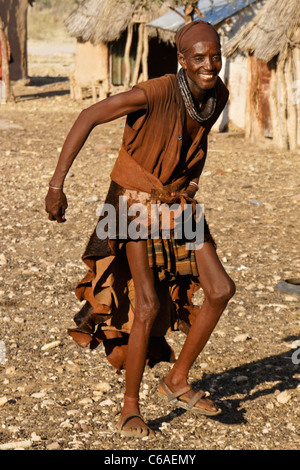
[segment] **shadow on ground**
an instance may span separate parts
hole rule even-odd
[[[15,84],[14,89],[14,93],[15,101],[26,101],[38,99],[42,99],[49,98],[57,96],[61,96],[70,94],[69,77],[63,76],[59,77],[55,76],[35,76],[31,77],[26,85],[19,88],[18,83]]]
[[[212,384],[215,390],[213,397],[216,404],[222,408],[222,413],[215,417],[209,418],[220,422],[227,425],[247,423],[245,416],[245,409],[243,409],[243,403],[256,400],[261,397],[270,395],[270,400],[276,391],[282,392],[286,390],[291,390],[296,389],[300,382],[294,375],[299,372],[299,365],[293,363],[292,357],[296,350],[292,349],[281,354],[272,356],[236,367],[217,374],[205,374],[201,380],[193,383],[193,387],[196,391],[201,389],[205,390],[211,388]],[[175,418],[184,414],[186,410],[179,408],[173,408],[169,414],[154,420],[148,422],[153,429],[158,429],[163,422],[170,422]],[[300,337],[288,337],[283,341],[294,341]],[[236,378],[243,378],[240,383]]]

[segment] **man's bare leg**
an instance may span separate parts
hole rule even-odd
[[[126,252],[129,265],[135,288],[135,309],[134,320],[129,339],[126,366],[126,384],[124,400],[121,416],[133,413],[139,414],[139,390],[145,366],[146,356],[151,328],[159,309],[159,301],[155,289],[154,277],[153,270],[149,267],[147,251],[147,242],[142,240],[134,242],[127,242],[126,247]],[[144,422],[138,418],[133,418],[123,427],[127,429],[138,429],[147,428]]]
[[[203,248],[196,251],[196,259],[199,276],[199,280],[203,289],[205,297],[202,307],[188,333],[185,343],[177,360],[170,372],[165,378],[165,383],[173,392],[182,388],[187,385],[188,374],[192,365],[206,344],[228,302],[235,292],[235,285],[224,269],[218,257],[215,249],[211,243],[204,243]],[[217,410],[212,401],[204,398],[199,400],[196,406],[212,411]],[[194,392],[191,391],[179,398],[187,401],[193,396]]]

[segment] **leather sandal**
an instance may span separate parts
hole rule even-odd
[[[158,393],[161,397],[174,404],[189,411],[195,412],[195,413],[207,416],[215,416],[221,413],[221,408],[215,411],[211,411],[204,408],[200,408],[195,406],[199,400],[204,398],[208,396],[206,392],[202,391],[195,392],[192,398],[188,402],[178,399],[183,395],[192,390],[191,384],[184,387],[174,392],[173,393],[166,384],[164,379],[162,379],[159,388]]]

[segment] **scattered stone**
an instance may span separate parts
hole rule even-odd
[[[37,442],[41,441],[41,437],[34,432],[31,434],[31,439],[33,442]]]
[[[0,397],[0,407],[4,406],[8,401],[7,397],[3,396],[5,397]]]
[[[69,429],[73,428],[73,425],[71,424],[69,419],[66,420],[60,424],[60,427],[64,429]]]
[[[236,342],[244,342],[251,338],[247,335],[249,334],[240,334],[236,336],[233,341]]]
[[[90,398],[84,398],[78,402],[78,404],[83,405],[92,404],[93,402],[94,401]]]
[[[20,432],[20,427],[18,426],[9,426],[8,429],[9,432],[13,434]]]
[[[0,266],[5,266],[7,264],[7,260],[4,254],[2,252],[0,255]]]
[[[14,320],[16,323],[21,324],[25,323],[25,319],[21,317],[15,317]]]
[[[43,351],[45,351],[58,347],[61,343],[62,342],[58,340],[44,345],[41,349]]]
[[[80,371],[80,367],[79,365],[72,362],[73,361],[68,361],[68,363],[66,365],[66,370],[72,372],[78,372]]]
[[[93,390],[100,392],[107,392],[111,389],[111,385],[109,383],[105,382],[100,382],[92,387]]]
[[[294,296],[290,295],[286,295],[288,296],[285,296],[285,300],[289,302],[299,302],[299,297]],[[300,293],[300,286],[297,286],[299,290],[299,295]]]
[[[27,449],[31,447],[32,445],[32,441],[30,440],[26,440],[22,441],[15,441],[2,444],[0,444],[0,450],[15,450],[19,449],[19,450],[23,449]]]
[[[239,383],[243,383],[248,381],[248,377],[246,376],[240,375],[236,377],[236,382]]]
[[[55,401],[51,399],[46,399],[48,400],[43,400],[40,405],[42,409],[43,408],[50,408],[54,406],[55,405]]]
[[[110,399],[106,399],[108,400],[105,400],[99,403],[101,404],[98,405],[103,406],[111,406],[116,404]]]
[[[16,367],[14,366],[10,366],[8,367],[7,367],[5,371],[6,375],[11,376],[15,375],[16,373]]]
[[[96,195],[94,195],[90,197],[85,200],[87,203],[97,202],[99,201],[99,197]]]
[[[46,447],[47,450],[52,450],[56,451],[61,449],[61,447],[59,443],[58,442],[55,442],[48,444]]]
[[[281,404],[286,404],[291,398],[291,393],[287,390],[280,393],[276,396],[277,402]]]
[[[41,391],[39,392],[34,393],[31,395],[31,399],[32,398],[40,399],[45,397],[46,395],[46,391]]]

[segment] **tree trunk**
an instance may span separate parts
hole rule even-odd
[[[0,0],[1,6],[1,18],[5,26],[5,32],[8,38],[10,45],[13,61],[10,65],[10,76],[11,80],[24,80],[28,79],[27,58],[27,20],[28,0]]]
[[[4,90],[1,90],[1,94],[5,95],[1,98],[2,103],[6,103],[11,100],[12,95],[11,92],[10,79],[8,51],[8,42],[6,36],[4,32],[4,24],[0,18],[0,39],[1,55],[1,59],[2,77],[4,85]]]

